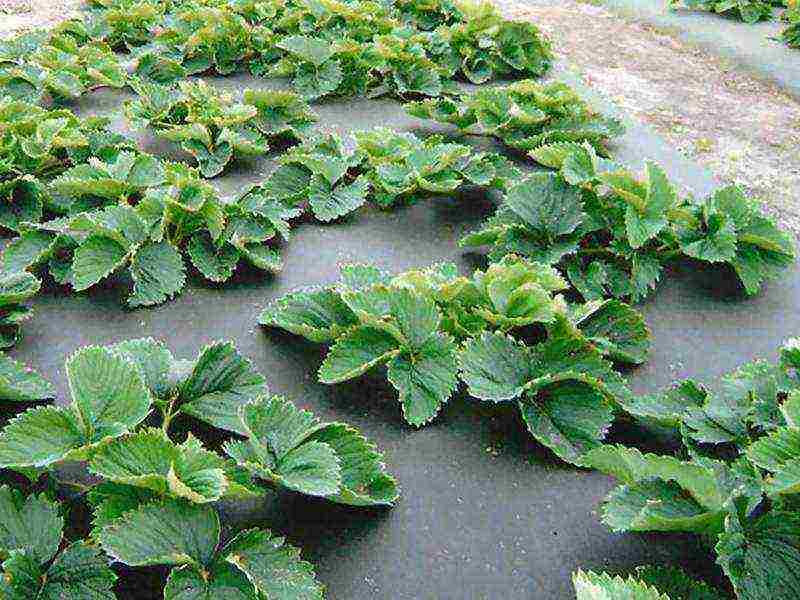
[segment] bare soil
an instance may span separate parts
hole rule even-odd
[[[535,5],[518,0],[494,0],[508,17],[532,20],[552,38],[560,61],[578,69],[587,84],[618,104],[633,118],[650,125],[684,154],[707,167],[721,184],[737,183],[763,202],[765,208],[796,234],[800,233],[800,104],[774,84],[761,80],[696,47],[683,43],[670,34],[620,16],[599,5],[572,0],[561,0],[558,7]],[[0,0],[0,37],[15,31],[51,25],[76,15],[82,0]]]

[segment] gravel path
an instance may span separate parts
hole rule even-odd
[[[579,71],[586,83],[621,106],[631,117],[650,125],[684,154],[707,167],[721,183],[737,182],[763,201],[765,208],[796,234],[800,232],[800,104],[773,84],[761,81],[692,46],[681,43],[674,36],[628,20],[601,6],[570,0],[525,0],[495,0],[507,16],[519,19],[530,19],[548,33],[554,42],[559,60]],[[0,0],[0,37],[17,30],[52,24],[75,15],[81,5],[81,0]]]

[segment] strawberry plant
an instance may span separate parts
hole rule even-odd
[[[102,41],[115,49],[131,49],[151,42],[153,32],[164,17],[165,3],[153,0],[90,0],[91,12],[87,20],[86,26],[89,33],[93,39]]]
[[[575,385],[596,386],[585,398],[603,420],[593,438],[601,437],[613,414],[608,398],[624,394],[624,387],[603,355],[621,362],[638,363],[646,358],[649,336],[640,314],[619,302],[571,307],[556,292],[565,288],[567,283],[550,267],[510,256],[469,278],[459,275],[455,265],[447,263],[391,276],[369,265],[344,265],[340,284],[327,288],[294,292],[274,302],[259,316],[261,325],[281,328],[316,342],[333,344],[318,373],[320,382],[332,384],[355,378],[378,366],[386,366],[388,380],[398,393],[406,422],[418,427],[432,420],[457,387],[458,342],[467,340],[461,360],[462,375],[472,394],[481,399],[506,400],[520,395],[532,385],[532,393],[558,382],[575,378]],[[542,334],[549,328],[556,332],[549,349],[536,356],[505,333],[517,329]],[[477,380],[494,376],[503,384],[519,390],[509,396],[486,391]],[[498,356],[509,357],[493,365],[487,363]],[[561,457],[573,461],[576,456],[562,451]],[[522,382],[512,383],[512,372]]]
[[[210,282],[228,281],[241,259],[261,270],[276,272],[282,267],[279,253],[268,244],[278,233],[287,238],[289,227],[287,220],[299,216],[299,211],[287,206],[256,188],[233,200],[224,200],[206,183],[188,173],[172,172],[168,185],[148,187],[143,194],[135,187],[132,196],[125,196],[130,203],[119,203],[57,219],[39,226],[31,225],[3,251],[1,263],[7,270],[18,271],[46,268],[57,282],[71,285],[76,292],[88,289],[119,270],[127,270],[133,282],[133,292],[126,301],[130,307],[149,306],[164,302],[182,290],[186,277],[182,253],[186,252],[192,265]],[[110,189],[109,195],[117,195],[121,188],[126,195],[131,189],[129,181],[111,183],[101,189]]]
[[[411,133],[401,133],[383,128],[376,128],[370,131],[356,132],[357,153],[364,157],[364,169],[373,189],[374,200],[379,206],[388,207],[403,201],[413,201],[423,197],[451,193],[463,185],[478,185],[504,190],[519,174],[518,169],[507,159],[497,154],[489,153],[473,153],[469,146],[444,142],[442,137],[434,135],[422,140]]]
[[[628,406],[629,412],[644,421],[671,427],[681,434],[683,445],[674,455],[643,454],[635,448],[608,446],[593,449],[582,459],[585,464],[617,477],[621,484],[606,497],[602,520],[615,531],[648,531],[689,532],[702,535],[714,550],[718,563],[731,582],[738,599],[791,598],[800,587],[800,519],[796,510],[800,477],[796,469],[800,455],[800,392],[798,340],[791,340],[782,347],[777,365],[758,360],[723,376],[717,391],[711,392],[692,380],[682,381],[658,395],[639,398]],[[645,577],[642,583],[660,589],[658,583]]]
[[[359,506],[393,505],[398,495],[396,482],[385,470],[380,453],[357,430],[342,423],[325,423],[283,398],[269,395],[264,377],[230,343],[216,342],[204,347],[194,360],[177,360],[164,345],[152,339],[128,340],[106,347],[92,346],[79,349],[67,361],[66,370],[73,399],[66,405],[33,407],[15,416],[0,433],[0,465],[26,475],[34,485],[46,478],[56,486],[66,482],[58,466],[68,461],[83,460],[92,476],[89,485],[79,484],[80,498],[92,508],[93,518],[89,540],[73,542],[62,550],[63,509],[45,493],[26,497],[4,485],[0,490],[0,510],[8,517],[0,534],[0,552],[6,559],[0,589],[10,599],[28,598],[32,589],[65,600],[115,597],[111,589],[117,577],[107,566],[108,559],[130,567],[169,566],[163,597],[174,600],[198,594],[254,600],[278,594],[301,599],[322,599],[323,591],[310,564],[299,558],[299,551],[267,530],[253,529],[226,535],[228,542],[222,543],[220,517],[211,502],[261,496],[267,487],[282,488],[344,504]],[[215,427],[238,435],[224,444],[227,459],[189,433],[182,442],[173,441],[169,430],[176,417],[201,420]],[[39,380],[15,383],[26,390],[27,396],[7,399],[27,401],[52,395],[52,387]]]
[[[24,273],[20,272],[10,273],[0,271],[0,348],[4,349],[13,346],[19,338],[21,324],[32,316],[32,309],[21,303],[35,295],[40,289],[40,281],[30,273]],[[0,390],[4,387],[3,377],[9,373],[0,362]]]
[[[0,164],[0,226],[18,232],[22,222],[39,222],[46,210],[60,211],[61,199],[53,197],[47,183],[51,178],[62,174],[70,167],[84,162],[87,158],[97,156],[111,158],[123,148],[132,146],[125,138],[107,131],[107,119],[97,117],[81,120],[67,109],[48,110],[26,102],[5,98],[0,100],[0,149],[2,153]]]
[[[535,174],[511,187],[497,211],[480,229],[464,237],[460,244],[469,247],[490,246],[489,260],[497,260],[508,253],[521,254],[537,261],[559,266],[568,276],[575,289],[587,300],[612,297],[639,300],[649,294],[660,278],[665,262],[681,258],[728,266],[738,277],[747,295],[757,293],[764,281],[777,275],[794,261],[795,251],[791,235],[777,228],[737,187],[722,188],[701,202],[681,198],[660,167],[653,163],[647,163],[644,178],[640,178],[608,160],[598,158],[591,146],[571,143],[558,143],[531,151],[539,162],[560,169],[559,173]]]
[[[771,19],[773,2],[766,0],[670,0],[671,7],[676,8],[684,4],[687,8],[708,11],[724,15],[734,15],[746,23],[755,23],[759,21]]]
[[[463,22],[459,22],[444,30],[445,39],[460,58],[460,72],[470,83],[481,84],[499,77],[515,75],[528,77],[543,75],[551,66],[553,56],[550,43],[533,23],[525,21],[508,21],[503,18],[494,4],[490,2],[472,2],[467,0],[457,5],[463,14]]]
[[[608,141],[624,133],[624,127],[618,120],[596,114],[572,88],[561,82],[542,84],[529,80],[524,80],[507,85],[484,89],[451,97],[444,96],[406,104],[406,111],[412,116],[455,125],[462,131],[473,134],[494,136],[510,147],[527,152],[543,145],[558,142],[588,142],[601,154],[606,154]]]
[[[105,43],[90,41],[82,27],[69,28],[69,23],[62,26],[62,31],[56,31],[45,36],[33,34],[21,34],[21,40],[7,42],[0,53],[0,93],[21,100],[40,102],[46,93],[53,100],[58,102],[76,98],[88,91],[100,87],[113,87],[120,88],[126,85],[127,74],[116,56]]]
[[[795,3],[789,5],[789,7],[784,13],[784,17],[787,23],[781,34],[781,38],[789,47],[796,48],[800,48],[800,5]]]
[[[176,88],[138,80],[132,84],[140,97],[127,103],[125,107],[127,117],[134,126],[153,128],[159,136],[180,143],[183,149],[194,157],[203,176],[209,178],[220,174],[228,163],[236,156],[261,156],[269,150],[269,139],[297,141],[306,135],[316,117],[300,97],[290,92],[245,90],[241,102],[234,102],[232,95],[199,81],[181,81]]]
[[[458,3],[452,0],[395,0],[394,5],[404,23],[424,31],[430,31],[442,26],[447,26],[462,22],[464,18],[464,14]]]

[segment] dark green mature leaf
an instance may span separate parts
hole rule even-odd
[[[268,598],[281,598],[301,600],[323,600],[324,587],[317,581],[311,564],[301,559],[299,549],[286,544],[284,538],[273,536],[270,532],[263,530],[248,530],[241,533],[222,549],[226,560],[237,567],[246,574],[249,580]]]
[[[612,407],[606,400],[602,391],[582,382],[565,381],[552,384],[539,391],[535,398],[519,400],[519,405],[522,417],[531,433],[538,441],[552,450],[559,458],[574,464],[581,464],[583,455],[588,451],[600,445],[612,423],[614,416]]]
[[[331,384],[348,380],[363,374],[373,367],[378,365],[385,364],[400,353],[399,342],[389,333],[383,330],[372,327],[359,327],[342,336],[333,346],[320,367],[318,377],[321,382]]]
[[[248,440],[244,442],[227,442],[225,451],[241,466],[260,478],[306,494],[323,496],[336,502],[361,506],[392,504],[398,496],[396,482],[385,471],[381,456],[369,442],[353,428],[340,423],[322,423],[310,412],[298,409],[283,397],[262,398],[241,408],[240,414]]]
[[[526,346],[510,337],[498,332],[493,333],[485,332],[479,338],[469,339],[459,355],[460,376],[466,384],[471,395],[482,400],[500,401],[517,399],[523,392],[531,377],[530,354]]]
[[[215,600],[223,598],[227,600],[258,600],[253,586],[242,571],[233,565],[222,562],[214,562],[210,568],[201,570],[191,565],[186,565],[173,569],[168,576],[164,591],[164,600]]]
[[[646,362],[649,351],[649,331],[642,315],[628,305],[616,300],[606,300],[588,303],[578,308],[574,321],[583,334],[598,347],[605,356],[612,360],[632,364],[640,364]]]
[[[680,569],[673,567],[650,567],[637,567],[635,576],[640,581],[658,590],[672,600],[721,600],[725,598],[722,593],[702,582],[694,580]]]
[[[112,589],[118,576],[108,567],[106,558],[100,550],[83,542],[75,542],[64,549],[47,568],[43,567],[35,558],[24,552],[16,552],[3,563],[4,572],[4,580],[0,590],[8,600],[26,600],[32,597],[63,600],[114,600],[116,597]]]
[[[82,243],[75,253],[72,267],[73,273],[72,282],[73,288],[77,291],[82,291],[96,284],[124,265],[129,259],[128,249],[118,242],[110,238],[97,235],[92,236]]]
[[[506,206],[519,216],[532,229],[553,236],[562,236],[572,233],[580,224],[583,219],[583,215],[580,189],[568,184],[555,174],[542,173],[533,175],[510,189],[504,200]]]
[[[209,345],[203,349],[195,362],[191,373],[180,387],[179,394],[182,402],[181,411],[206,422],[215,427],[238,433],[243,433],[238,413],[240,407],[266,393],[266,379],[256,371],[251,361],[240,355],[231,342],[217,342]]]
[[[457,387],[457,374],[456,347],[452,339],[445,334],[438,333],[414,350],[405,350],[393,358],[388,364],[388,380],[398,390],[404,418],[410,424],[418,427],[431,421],[450,397]]]
[[[214,509],[204,504],[192,504],[184,500],[163,500],[141,506],[125,513],[118,519],[103,527],[98,534],[98,540],[102,547],[112,558],[130,566],[169,565],[194,565],[201,569],[210,563],[219,540],[220,528],[218,515]]]
[[[736,515],[729,515],[725,521],[725,529],[715,547],[718,562],[732,582],[738,598],[745,600],[764,600],[774,598],[792,598],[800,594],[800,514],[789,512],[772,511],[749,522],[742,523]]]
[[[185,267],[179,251],[167,241],[148,243],[139,248],[134,255],[131,262],[131,273],[134,283],[134,292],[128,299],[128,303],[131,307],[148,306],[162,303],[181,291],[185,283]]]
[[[29,402],[49,399],[55,397],[55,387],[36,372],[4,354],[0,354],[0,400],[6,401]]]
[[[8,422],[0,435],[0,467],[43,467],[62,460],[75,450],[87,443],[80,424],[73,411],[55,407],[48,406],[31,409],[22,413]]]
[[[4,485],[0,487],[0,558],[6,558],[14,551],[22,551],[40,564],[49,561],[57,551],[62,540],[63,517],[59,514],[58,505],[42,496],[31,495],[26,498],[18,491]]]

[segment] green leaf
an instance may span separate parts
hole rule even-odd
[[[517,399],[522,393],[531,377],[530,355],[526,347],[509,336],[496,332],[484,332],[480,337],[468,340],[459,355],[459,362],[461,378],[467,384],[470,395],[482,400],[501,401]]]
[[[16,553],[2,565],[5,570],[4,577],[9,586],[8,600],[21,600],[33,597],[64,600],[114,600],[116,596],[112,590],[117,578],[116,574],[108,567],[107,560],[100,550],[83,542],[75,542],[63,550],[45,570],[36,562],[34,558],[25,553]]]
[[[82,428],[73,411],[67,409],[48,406],[28,410],[10,420],[0,434],[0,467],[43,467],[62,460],[73,451],[88,443]]]
[[[57,504],[46,499],[44,495],[37,496],[31,495],[26,498],[18,491],[4,485],[0,487],[0,557],[8,557],[12,551],[23,551],[40,563],[48,562],[57,551],[61,542],[64,522]]]
[[[147,416],[151,407],[151,396],[139,372],[131,363],[107,349],[95,346],[88,346],[77,351],[67,360],[66,369],[75,408],[76,417],[87,439],[96,442],[107,436],[118,436],[132,430]]]
[[[388,380],[398,390],[404,418],[410,424],[418,427],[431,421],[457,388],[457,379],[456,347],[452,339],[444,334],[436,333],[416,350],[405,350],[392,359],[388,367]]]
[[[574,322],[584,335],[599,348],[603,355],[612,360],[632,364],[642,364],[647,360],[650,346],[649,331],[642,315],[628,305],[616,300],[606,300],[586,304],[578,308],[579,316]]]
[[[772,511],[743,525],[736,516],[730,515],[726,518],[725,529],[715,547],[718,562],[733,584],[737,597],[743,600],[760,600],[797,597],[800,592],[800,516],[796,513]]]
[[[230,563],[214,562],[209,569],[202,571],[191,565],[185,565],[171,570],[164,589],[164,600],[258,600],[253,586],[248,580],[244,573]]]
[[[573,582],[577,595],[577,600],[673,600],[669,596],[661,594],[654,588],[645,583],[631,577],[624,579],[618,576],[614,577],[605,573],[598,573],[579,571],[573,575]]]
[[[226,560],[243,571],[259,591],[269,598],[292,600],[323,600],[324,587],[317,581],[311,564],[302,560],[298,549],[285,543],[284,538],[274,537],[270,532],[262,530],[248,530],[241,533],[222,550]]]
[[[216,282],[224,282],[230,278],[239,261],[241,254],[239,250],[230,244],[225,244],[220,247],[215,246],[209,235],[204,232],[198,235],[193,236],[188,245],[187,250],[192,263],[206,279]]]
[[[221,498],[227,486],[223,459],[212,452],[205,450],[199,442],[190,435],[184,443],[179,446],[173,443],[161,429],[144,429],[130,436],[111,440],[98,446],[89,462],[89,471],[114,483],[132,485],[149,489],[161,495],[168,494],[197,503],[212,502]]]
[[[271,303],[260,315],[259,320],[260,325],[277,327],[319,343],[334,341],[340,332],[358,324],[356,317],[335,291],[327,289],[300,291],[291,293]]]
[[[369,185],[368,179],[362,175],[350,184],[332,186],[321,177],[313,176],[309,188],[309,205],[315,217],[320,221],[329,222],[353,212],[365,203]]]
[[[543,173],[532,175],[526,180],[511,188],[505,198],[505,204],[534,230],[557,236],[570,234],[580,225],[584,217],[580,189],[570,185],[554,174]]]
[[[293,54],[304,60],[309,62],[318,67],[328,60],[333,55],[333,51],[330,42],[321,39],[298,35],[294,35],[283,38],[277,45],[277,47]]]
[[[166,241],[150,242],[140,247],[132,258],[130,269],[134,284],[133,294],[127,299],[130,307],[149,306],[162,303],[177,294],[183,287],[185,283],[185,267],[179,251],[170,243]]]
[[[392,289],[389,295],[389,309],[392,316],[396,319],[399,330],[402,335],[404,342],[410,349],[415,350],[420,348],[437,332],[441,318],[437,307],[434,301],[408,289],[403,288],[398,290]]]
[[[93,537],[97,537],[101,529],[120,518],[124,514],[143,505],[148,504],[157,499],[156,493],[148,489],[135,486],[115,483],[106,481],[98,484],[91,488],[86,496],[88,503],[93,507],[92,532]]]
[[[180,388],[180,398],[184,403],[180,410],[215,427],[243,434],[238,414],[239,407],[266,393],[267,389],[265,378],[257,372],[251,361],[241,356],[231,342],[215,342],[205,347],[197,359],[190,375]]]
[[[393,336],[382,330],[371,327],[359,327],[340,337],[332,347],[319,369],[318,376],[320,382],[330,384],[342,382],[360,376],[373,367],[387,362],[399,354],[399,344]]]
[[[111,351],[121,356],[137,367],[146,385],[155,397],[164,397],[171,389],[169,378],[174,359],[171,353],[162,342],[157,341],[152,338],[143,338],[123,341],[109,347]]]
[[[582,457],[588,451],[600,445],[613,421],[613,410],[602,392],[585,383],[572,381],[557,382],[541,390],[535,398],[519,400],[519,405],[523,419],[532,435],[541,443],[549,448],[561,459],[574,464],[582,464]]]
[[[82,291],[96,284],[126,263],[128,259],[128,249],[110,238],[93,235],[80,245],[75,252],[72,267],[73,271],[72,286],[77,291]]]
[[[207,505],[192,504],[183,500],[165,500],[141,506],[128,512],[99,531],[98,541],[111,558],[130,566],[145,566],[162,564],[171,565],[189,564],[202,568],[210,563],[219,540],[220,530],[219,518],[215,510]]]
[[[692,580],[683,570],[673,567],[641,567],[636,570],[637,579],[667,595],[670,600],[724,600],[725,596],[703,582]]]
[[[4,354],[0,354],[0,400],[20,402],[27,402],[45,400],[55,397],[55,388],[39,374]]]

